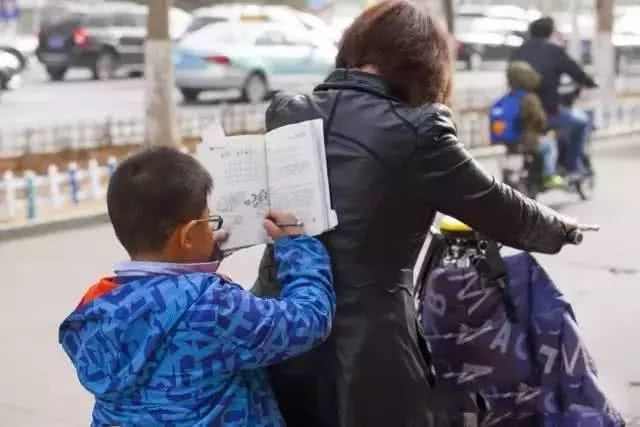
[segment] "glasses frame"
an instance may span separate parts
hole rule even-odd
[[[210,215],[209,217],[205,219],[196,220],[193,222],[198,223],[207,222],[211,225],[211,229],[214,231],[218,231],[222,229],[224,222],[223,217],[219,215]]]

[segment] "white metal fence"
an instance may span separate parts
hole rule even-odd
[[[33,153],[47,153],[100,147],[142,144],[145,138],[145,126],[143,118],[136,117],[132,118],[107,118],[100,120],[76,122],[44,127],[36,126],[13,128],[5,125],[0,131],[0,157],[13,157]],[[264,117],[267,104],[254,105],[231,104],[209,110],[205,113],[182,114],[178,119],[182,138],[198,138],[204,129],[213,122],[221,123],[228,134],[263,132],[264,126]]]
[[[19,220],[28,221],[35,221],[46,218],[62,210],[89,204],[93,201],[98,204],[103,201],[110,175],[115,169],[118,160],[112,157],[103,165],[94,160],[89,161],[86,168],[81,168],[74,162],[62,171],[55,165],[50,166],[46,175],[37,175],[32,172],[16,173],[7,170],[0,178],[0,223]],[[640,132],[640,102],[632,100],[623,101],[611,106],[590,106],[597,126],[596,138],[606,138],[620,134]],[[252,108],[249,112],[242,109],[228,110],[227,116],[194,116],[182,119],[183,132],[190,136],[197,137],[201,134],[202,129],[214,120],[218,120],[223,123],[228,132],[257,132],[263,129],[264,106]],[[480,111],[466,113],[457,117],[459,139],[471,148],[483,147],[489,144],[488,129],[489,125],[486,113]],[[39,148],[47,148],[47,152],[58,146],[60,134],[65,134],[65,142],[67,148],[80,148],[82,142],[88,147],[85,136],[98,134],[98,138],[105,138],[105,134],[69,130],[66,134],[54,131],[41,138]],[[139,123],[132,123],[121,126],[116,137],[111,129],[111,144],[130,144],[132,140],[126,135],[144,135]]]
[[[13,220],[20,218],[29,221],[34,221],[61,210],[80,205],[89,201],[100,201],[104,199],[109,178],[115,169],[118,161],[113,157],[104,165],[99,165],[96,160],[89,160],[87,168],[82,169],[75,163],[69,163],[67,170],[61,170],[55,165],[49,166],[47,175],[37,175],[30,170],[19,175],[7,170],[1,178],[0,189],[0,222]]]
[[[142,144],[145,136],[144,122],[142,118],[119,119],[107,119],[99,121],[74,123],[50,127],[34,127],[0,130],[0,157],[14,157],[30,153],[49,153],[90,148]],[[263,132],[265,127],[264,118],[267,104],[253,105],[225,105],[201,114],[184,114],[179,119],[181,135],[185,138],[198,138],[206,127],[215,122],[221,123],[227,134],[250,133]],[[596,126],[603,132],[610,131],[619,132],[621,128],[634,128],[640,125],[640,98],[623,98],[613,105],[605,106],[590,102],[584,103],[580,106],[594,113]],[[473,148],[489,144],[487,106],[463,110],[456,118],[460,140],[467,146]]]

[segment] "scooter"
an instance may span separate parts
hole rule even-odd
[[[565,178],[565,185],[549,187],[545,183],[543,172],[543,159],[539,154],[524,151],[519,145],[507,146],[507,152],[506,157],[502,163],[502,172],[503,182],[533,199],[537,198],[540,194],[554,190],[562,190],[572,194],[576,194],[584,201],[591,199],[595,190],[596,180],[596,175],[590,153],[591,137],[595,128],[592,112],[580,110],[575,107],[575,103],[581,92],[580,87],[561,94],[561,104],[565,107],[573,110],[575,114],[584,114],[588,125],[588,137],[583,154],[582,161],[584,168],[584,173],[577,177],[569,175],[564,167],[566,155],[566,150],[562,147],[567,147],[568,143],[566,143],[567,135],[557,134],[558,144],[558,174]]]
[[[498,243],[453,218],[444,218],[437,229],[432,229],[425,244],[427,249],[418,276],[415,297],[421,336],[425,339],[424,350],[433,378],[432,396],[440,411],[451,419],[451,425],[504,427],[554,425],[578,427],[588,420],[598,425],[622,427],[625,423],[599,390],[594,364],[581,362],[559,366],[555,354],[587,355],[579,338],[572,310],[550,278],[530,255],[524,253],[503,256]],[[600,230],[598,225],[581,225],[566,234],[566,243],[576,245],[583,243],[583,233]]]
[[[543,162],[540,154],[520,151],[512,147],[508,147],[505,161],[503,162],[502,171],[503,182],[533,199],[537,198],[540,194],[555,190],[561,190],[573,194],[577,194],[581,200],[586,201],[591,199],[595,190],[596,178],[590,155],[586,153],[583,158],[585,173],[579,177],[573,177],[567,174],[565,169],[561,167],[562,149],[560,152],[558,172],[565,180],[565,184],[561,186],[547,186],[543,174]]]

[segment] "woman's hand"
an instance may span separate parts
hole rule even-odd
[[[268,214],[264,222],[264,227],[269,237],[275,241],[281,238],[295,236],[304,235],[305,233],[303,224],[301,224],[296,216],[290,213],[272,210]]]

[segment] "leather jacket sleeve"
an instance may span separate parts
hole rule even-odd
[[[509,187],[498,182],[483,170],[458,140],[449,109],[443,106],[434,106],[419,133],[422,137],[410,159],[411,169],[415,175],[412,181],[416,183],[429,204],[442,213],[455,217],[487,236],[509,246],[525,250],[546,253],[558,253],[567,242],[567,234],[576,227],[573,221],[542,205],[526,197]]]
[[[577,83],[588,88],[596,88],[597,86],[596,82],[591,78],[577,62],[571,58],[567,52],[563,49],[561,49],[561,63],[561,71],[567,74]]]

